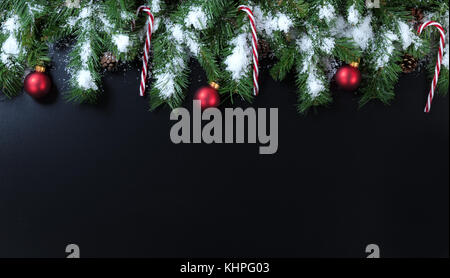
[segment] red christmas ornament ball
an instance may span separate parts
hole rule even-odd
[[[31,96],[35,98],[41,98],[47,95],[50,91],[52,85],[50,79],[46,74],[42,72],[37,71],[29,74],[27,76],[24,81],[24,88],[27,93]]]
[[[353,66],[347,65],[345,65],[338,70],[335,76],[336,81],[339,87],[348,91],[354,91],[358,89],[361,82],[361,74],[358,68]]]
[[[204,109],[214,107],[218,107],[220,103],[220,97],[217,90],[218,90],[218,85],[215,83],[211,83],[210,86],[206,86],[199,89],[196,93],[194,97],[194,100],[200,100],[201,102],[201,108]]]

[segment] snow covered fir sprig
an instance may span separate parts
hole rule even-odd
[[[219,92],[223,101],[232,101],[237,98],[249,101],[254,100],[252,71],[253,61],[251,28],[246,14],[238,11],[238,5],[246,5],[252,9],[260,44],[267,44],[270,51],[268,57],[259,61],[260,70],[269,69],[272,77],[280,81],[293,73],[296,77],[299,112],[305,113],[315,106],[327,105],[333,101],[332,85],[337,69],[346,64],[357,63],[362,74],[362,83],[356,93],[360,98],[361,106],[374,99],[389,104],[395,96],[394,88],[402,71],[401,64],[406,53],[425,64],[431,80],[433,75],[439,44],[439,33],[427,29],[420,37],[417,33],[419,23],[429,20],[438,21],[448,32],[449,26],[448,1],[428,0],[396,0],[380,1],[379,8],[368,8],[366,0],[151,0],[62,0],[52,1],[30,0],[0,0],[0,89],[5,96],[12,97],[20,93],[25,72],[37,66],[51,66],[48,50],[50,46],[62,40],[69,41],[70,52],[67,71],[70,76],[69,90],[63,93],[69,101],[95,104],[102,92],[101,76],[105,71],[100,62],[107,52],[123,64],[141,59],[145,39],[146,17],[136,15],[137,7],[147,4],[155,18],[149,57],[148,91],[151,110],[165,104],[172,108],[180,106],[185,98],[192,61],[196,60],[202,67],[208,80],[220,84]],[[449,71],[449,49],[447,36],[438,88],[440,94],[448,93]]]
[[[70,54],[70,62],[67,69],[70,75],[71,90],[67,95],[67,99],[79,102],[95,103],[101,90],[100,79],[101,68],[100,67],[100,60],[104,52],[110,51],[117,59],[124,61],[130,61],[134,59],[138,52],[137,48],[140,44],[137,34],[132,32],[130,25],[135,16],[135,4],[130,1],[119,1],[108,0],[104,1],[60,1],[59,5],[54,6],[55,11],[52,15],[52,24],[59,26],[59,31],[48,35],[53,37],[54,41],[70,37],[73,42],[72,50]]]
[[[2,93],[9,97],[15,96],[22,91],[22,79],[26,68],[32,68],[38,65],[42,65],[49,62],[48,53],[48,43],[45,37],[41,37],[40,31],[46,29],[46,18],[51,13],[51,9],[46,5],[47,1],[35,0],[31,1],[19,0],[0,0],[0,89]]]
[[[216,59],[218,51],[220,53],[220,47],[213,47],[215,36],[219,36],[215,31],[215,23],[219,22],[222,15],[222,11],[226,6],[226,1],[218,0],[202,1],[204,0],[194,0],[190,1],[183,1],[178,5],[166,5],[171,12],[161,13],[157,14],[158,20],[155,24],[157,29],[154,35],[152,56],[153,60],[152,66],[153,72],[153,87],[151,84],[150,96],[151,108],[153,109],[164,103],[174,108],[181,104],[185,96],[185,90],[188,84],[189,64],[190,59],[193,58],[198,61],[205,71],[207,78],[212,81],[219,79],[219,67]],[[161,0],[152,0],[149,6],[157,10],[161,10]],[[216,54],[213,49],[217,50]]]

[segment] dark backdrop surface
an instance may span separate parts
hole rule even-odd
[[[413,74],[402,77],[396,89],[397,97],[390,107],[375,102],[357,110],[357,96],[343,92],[334,92],[334,104],[303,117],[297,114],[294,79],[277,84],[264,72],[261,81],[261,94],[254,103],[255,107],[279,107],[279,151],[273,156],[259,156],[257,145],[240,145],[172,144],[169,137],[171,125],[168,108],[148,113],[148,100],[138,97],[138,71],[132,70],[125,73],[108,74],[104,79],[105,94],[98,106],[66,104],[60,92],[44,103],[38,103],[25,94],[13,99],[0,101],[0,257],[65,257],[65,245],[75,243],[81,247],[81,257],[365,257],[365,247],[372,243],[379,244],[382,257],[449,257],[449,97],[436,97],[431,115],[422,113],[430,81],[422,74]],[[57,91],[62,92],[68,85],[63,52],[55,52],[56,62],[51,72]],[[203,73],[194,64],[189,96],[205,83]],[[188,97],[184,105],[189,108],[192,98]]]

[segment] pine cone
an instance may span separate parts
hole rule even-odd
[[[411,11],[413,17],[414,17],[413,21],[415,29],[417,29],[423,22],[424,17],[424,13],[422,9],[417,8],[413,8]]]
[[[401,66],[403,72],[405,73],[409,73],[414,72],[418,65],[418,61],[412,56],[408,54],[405,54],[402,61]]]
[[[117,69],[118,61],[114,55],[110,52],[105,52],[100,61],[102,68],[106,69],[108,71],[114,71]]]
[[[259,40],[259,44],[260,54],[262,59],[268,59],[272,51],[270,47],[270,44],[265,40],[261,39]]]

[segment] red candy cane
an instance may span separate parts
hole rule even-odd
[[[431,109],[431,105],[434,97],[437,84],[441,68],[441,65],[443,57],[443,53],[445,45],[445,31],[443,27],[438,23],[433,21],[429,21],[427,22],[426,22],[420,26],[418,31],[419,35],[423,32],[423,30],[429,26],[434,26],[439,30],[440,34],[440,44],[439,48],[438,57],[435,69],[435,74],[433,80],[425,109],[425,113],[429,113]]]
[[[255,22],[255,19],[252,11],[249,7],[244,5],[241,5],[237,8],[241,11],[242,11],[246,12],[250,20],[251,26],[252,36],[252,40],[253,62],[253,77],[254,91],[254,95],[257,96],[259,92],[259,85],[258,81],[259,75],[259,65],[258,44],[258,40]]]
[[[140,6],[137,11],[136,16],[138,16],[140,12],[144,12],[148,15],[148,19],[146,25],[146,38],[145,42],[143,60],[143,64],[141,76],[140,89],[140,96],[144,96],[145,94],[146,85],[147,79],[148,57],[150,49],[151,38],[154,26],[154,17],[150,9],[146,6]],[[134,27],[134,21],[133,23],[133,29]]]

